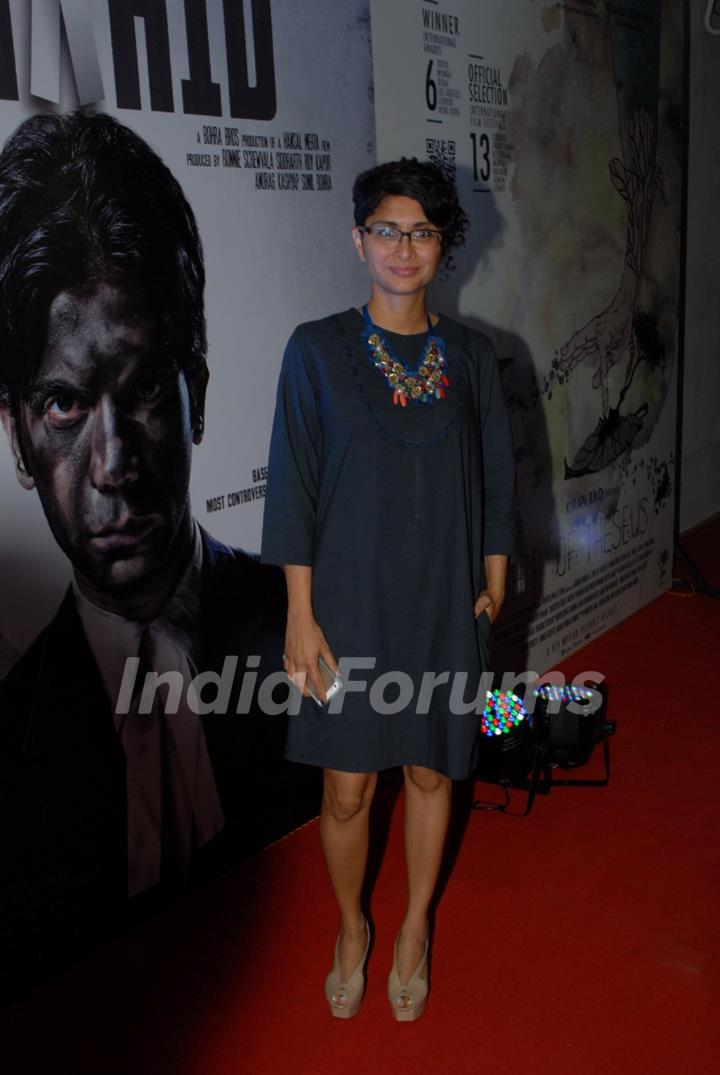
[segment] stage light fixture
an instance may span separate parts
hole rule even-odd
[[[525,706],[524,684],[517,688],[523,693],[495,690],[487,692],[485,708],[480,719],[480,745],[476,775],[478,779],[500,784],[506,788],[513,787],[527,790],[528,796],[524,816],[530,813],[537,792],[547,794],[553,786],[605,786],[610,776],[609,738],[616,731],[616,723],[607,719],[607,686],[604,682],[578,685],[542,684],[533,690],[532,705]],[[601,742],[603,747],[605,772],[601,779],[559,779],[553,774],[557,769],[573,770],[587,764],[595,748]],[[495,809],[506,809],[509,799]],[[488,804],[476,803],[478,807],[488,808]],[[483,751],[482,742],[488,745]]]
[[[480,727],[481,734],[489,737],[505,735],[518,728],[524,721],[528,721],[528,715],[521,698],[512,692],[494,690],[487,691],[485,708],[481,716]]]
[[[544,748],[546,764],[553,768],[572,769],[582,766],[588,762],[596,745],[604,741],[617,730],[615,722],[606,720],[606,691],[599,685],[566,685],[542,684],[533,691],[535,702],[534,714],[537,738]]]
[[[507,785],[514,784],[525,779],[532,764],[532,735],[533,717],[526,710],[522,696],[516,692],[496,690],[486,692],[486,704],[480,718],[480,728],[476,772],[480,779]]]

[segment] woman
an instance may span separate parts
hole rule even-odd
[[[271,447],[262,558],[284,566],[289,596],[284,669],[305,687],[300,713],[290,718],[286,757],[324,768],[324,793],[320,821],[321,844],[340,913],[340,931],[325,992],[334,1017],[354,1016],[362,999],[370,931],[360,905],[368,846],[368,815],[379,769],[403,766],[408,903],[395,946],[387,992],[395,1019],[412,1020],[423,1012],[427,990],[428,913],[440,866],[451,806],[451,781],[469,776],[476,736],[478,679],[487,662],[489,628],[503,604],[507,562],[517,537],[512,446],[495,356],[487,338],[426,309],[426,289],[453,247],[463,242],[467,221],[453,185],[436,166],[404,158],[361,173],[354,185],[354,246],[369,275],[370,296],[366,305],[297,327],[288,344],[281,373]],[[324,709],[308,697],[308,681],[324,699],[318,659],[336,669],[336,654],[345,660],[345,690]]]

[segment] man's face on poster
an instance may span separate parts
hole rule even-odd
[[[161,570],[183,525],[189,521],[189,479],[193,434],[189,386],[174,357],[160,344],[159,323],[132,294],[112,284],[102,284],[88,295],[61,291],[50,304],[45,345],[40,364],[15,419],[19,463],[18,478],[25,487],[36,487],[54,536],[78,572],[99,592],[122,598],[146,587]]]

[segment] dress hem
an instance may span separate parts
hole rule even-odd
[[[425,760],[419,760],[415,758],[403,761],[397,760],[374,767],[360,767],[348,768],[342,765],[330,764],[324,761],[317,761],[285,751],[286,760],[296,763],[313,766],[317,768],[330,769],[341,772],[364,774],[377,773],[392,769],[410,765],[426,768],[445,776],[454,781],[460,781],[468,779],[472,776],[472,768],[462,775],[456,775],[429,763]]]

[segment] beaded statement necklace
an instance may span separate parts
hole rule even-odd
[[[445,345],[442,339],[434,334],[432,324],[428,315],[427,338],[416,369],[409,368],[396,356],[381,330],[373,323],[366,304],[362,310],[367,332],[368,355],[371,362],[383,377],[386,383],[393,393],[393,404],[405,407],[408,400],[424,403],[445,397],[450,384],[446,371]]]

